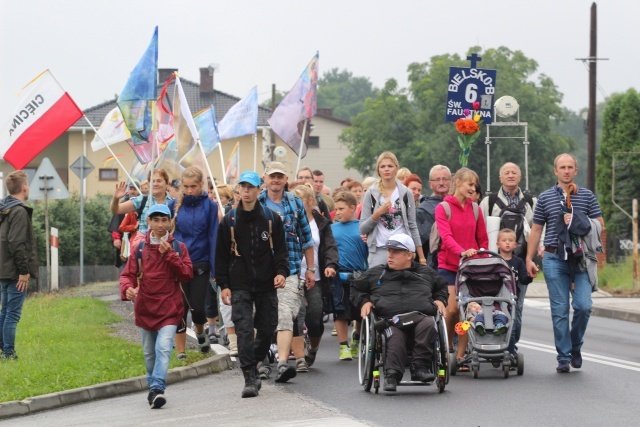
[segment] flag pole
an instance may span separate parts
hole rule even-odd
[[[254,133],[253,137],[254,149],[254,155],[253,170],[257,172],[257,133]]]
[[[207,171],[213,187],[217,200],[219,206],[222,206],[220,201],[220,197],[210,166],[207,160],[207,156],[201,143],[201,141],[199,137],[197,140],[197,145],[199,146],[201,153],[203,156]]]
[[[302,136],[298,156],[297,166],[295,171],[295,175],[296,177],[300,167],[301,160],[302,156],[302,152],[305,144],[305,137],[307,126],[308,119],[305,119],[303,126]]]
[[[126,169],[115,154],[111,148],[104,140],[97,129],[93,125],[84,113],[83,116],[87,122],[104,145],[109,151],[125,174],[126,174],[130,181],[141,194],[140,189]]]
[[[221,142],[219,142],[218,145],[220,157],[221,164],[223,173],[222,172],[223,178],[224,185],[225,184],[227,184],[226,175],[226,170],[223,155],[222,151]]]

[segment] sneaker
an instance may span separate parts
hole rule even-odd
[[[201,353],[205,354],[207,353],[211,350],[210,343],[208,335],[207,335],[203,333],[201,334],[196,334]]]
[[[494,335],[501,335],[505,334],[508,330],[508,328],[505,324],[499,323],[497,323],[495,328],[494,331]]]
[[[580,369],[582,365],[582,360],[581,351],[579,350],[572,350],[571,353],[571,359],[570,363],[571,367],[575,368],[576,369]]]
[[[557,373],[569,373],[570,371],[570,362],[565,360],[561,360],[560,362],[559,360],[556,370]]]
[[[270,378],[271,372],[272,370],[270,365],[265,365],[264,363],[260,362],[259,364],[258,362],[256,369],[258,378],[262,380],[265,380]]]
[[[278,373],[275,379],[275,382],[280,383],[284,383],[296,376],[296,369],[292,366],[283,364],[278,367]]]
[[[17,354],[13,353],[9,354],[5,354],[4,352],[0,354],[0,359],[3,360],[17,360],[18,358]]]
[[[296,360],[296,372],[300,372],[305,373],[309,371],[309,367],[307,363],[304,358],[303,358]]]
[[[351,360],[353,359],[351,351],[351,348],[347,345],[340,345],[339,355],[339,359],[342,360]]]
[[[306,348],[308,349],[305,349],[305,361],[308,367],[311,367],[315,361],[317,353],[317,348],[314,350],[310,348]]]
[[[333,336],[337,336],[337,332],[335,327],[334,327],[331,332],[332,337]]]
[[[486,331],[482,322],[476,322],[475,325],[475,329],[477,334],[478,332],[478,335],[483,336],[486,334]]]
[[[219,344],[219,337],[214,334],[210,334],[209,336],[208,334],[210,344]]]
[[[358,356],[359,348],[359,343],[360,341],[358,336],[358,339],[354,339],[354,337],[356,333],[355,329],[351,335],[351,343],[350,341],[351,354],[354,358]]]
[[[177,359],[182,361],[186,361],[187,357],[187,356],[185,352],[182,352],[177,354]]]
[[[166,398],[163,393],[163,392],[152,389],[149,394],[149,403],[152,409],[158,409],[165,405],[166,403]]]

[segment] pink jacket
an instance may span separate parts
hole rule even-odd
[[[449,271],[456,272],[460,261],[460,253],[472,248],[477,249],[483,248],[488,250],[488,237],[485,222],[483,217],[482,210],[478,209],[478,219],[476,223],[471,199],[467,199],[464,209],[454,196],[446,196],[444,201],[448,202],[451,208],[451,218],[448,220],[444,209],[440,203],[436,208],[435,213],[436,222],[441,239],[441,247],[438,257],[438,267]]]

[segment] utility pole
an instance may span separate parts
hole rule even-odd
[[[594,1],[591,6],[590,44],[589,60],[589,93],[588,116],[588,132],[587,177],[587,188],[595,193],[595,167],[596,145],[596,93],[597,39],[597,7]]]

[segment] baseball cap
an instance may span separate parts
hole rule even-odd
[[[170,218],[172,217],[171,212],[167,206],[163,204],[158,204],[154,205],[150,208],[147,216],[150,217],[159,214],[167,216]]]
[[[288,175],[283,164],[281,162],[273,161],[266,168],[264,172],[264,175],[271,175],[277,173],[283,174],[284,175]]]
[[[402,250],[406,250],[410,252],[415,252],[415,246],[414,242],[412,238],[406,234],[402,233],[397,233],[399,234],[392,235],[388,240],[385,246],[386,248],[390,248]]]
[[[130,187],[140,186],[140,181],[136,179],[132,180],[134,181],[129,181],[127,187],[132,188]]]
[[[245,183],[245,182],[250,184],[255,187],[259,187],[261,182],[261,180],[258,174],[254,171],[244,171],[240,176],[238,182],[238,184]]]

